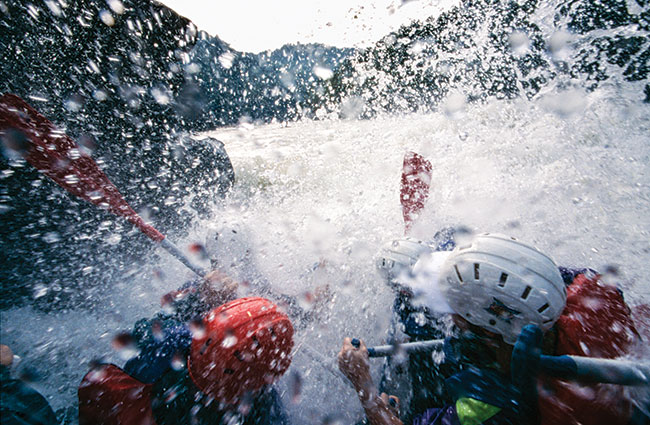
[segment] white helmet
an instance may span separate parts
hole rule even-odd
[[[475,237],[470,245],[456,247],[442,267],[439,283],[440,288],[452,310],[470,323],[501,335],[506,343],[514,344],[523,326],[533,323],[545,331],[553,325],[563,311],[566,301],[566,288],[557,266],[553,260],[535,248],[504,235],[485,233]]]
[[[407,237],[395,240],[383,246],[376,259],[376,265],[378,270],[388,282],[393,282],[402,275],[410,272],[415,264],[422,255],[433,251],[433,248],[424,242],[414,238]]]

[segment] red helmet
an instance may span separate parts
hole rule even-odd
[[[266,384],[272,383],[287,370],[291,362],[291,352],[293,345],[293,327],[286,314],[278,311],[277,306],[267,299],[256,297],[249,297],[235,300],[214,309],[202,320],[206,331],[199,337],[195,337],[192,342],[188,366],[190,376],[195,385],[206,394],[226,404],[233,404],[248,392],[256,391]]]

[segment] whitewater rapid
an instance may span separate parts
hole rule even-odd
[[[291,368],[279,384],[293,423],[321,423],[328,418],[352,424],[362,413],[353,391],[332,372],[343,336],[361,337],[370,345],[384,344],[393,297],[375,270],[373,259],[381,245],[404,234],[399,197],[399,183],[403,155],[412,150],[426,157],[433,165],[431,192],[426,209],[411,233],[425,240],[443,226],[460,224],[478,232],[488,231],[508,234],[533,244],[563,265],[604,269],[615,265],[619,276],[607,276],[620,285],[632,306],[650,300],[650,287],[647,278],[650,254],[650,107],[606,87],[588,94],[577,91],[541,96],[536,101],[518,100],[469,105],[456,101],[442,113],[345,121],[331,120],[262,125],[248,124],[207,133],[223,142],[234,165],[237,181],[231,196],[215,207],[212,219],[196,220],[187,238],[175,242],[182,248],[205,241],[207,235],[217,231],[224,236],[216,246],[223,267],[240,279],[263,276],[276,291],[297,297],[304,308],[311,308],[309,293],[328,284],[332,296],[318,320],[298,326],[297,345],[308,345],[329,361],[325,366],[310,352],[298,348]],[[28,367],[38,370],[41,379],[33,385],[46,396],[56,410],[76,404],[76,388],[93,358],[123,364],[120,353],[111,350],[111,337],[119,330],[128,330],[137,319],[156,313],[161,295],[177,286],[192,275],[166,253],[158,252],[147,265],[135,266],[131,274],[107,283],[115,290],[96,311],[37,312],[26,306],[0,312],[2,343],[10,345],[21,359],[15,370]],[[380,361],[373,360],[373,372],[377,383]],[[297,375],[302,383],[299,397],[294,397]]]

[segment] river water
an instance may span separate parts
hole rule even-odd
[[[371,120],[329,120],[263,125],[248,124],[207,133],[225,143],[238,179],[231,195],[215,207],[211,219],[197,219],[186,238],[175,241],[183,250],[218,231],[222,236],[216,247],[206,245],[230,273],[242,280],[264,279],[278,292],[296,297],[304,308],[313,308],[311,299],[316,288],[329,287],[330,297],[317,319],[297,325],[297,348],[292,366],[279,385],[294,423],[321,423],[328,417],[352,424],[362,413],[353,391],[333,371],[336,353],[344,336],[362,337],[369,345],[384,344],[393,296],[376,272],[373,259],[381,245],[405,233],[398,196],[402,159],[406,152],[415,151],[426,157],[433,165],[430,199],[412,234],[425,240],[443,226],[460,224],[476,232],[501,232],[531,243],[552,256],[560,265],[619,270],[608,278],[624,289],[628,303],[635,306],[650,300],[650,285],[647,280],[650,252],[650,107],[620,87],[604,85],[594,91],[552,89],[532,100],[496,101],[466,105],[461,96],[452,93],[437,113],[378,117]],[[56,410],[76,404],[76,388],[94,358],[123,365],[125,353],[112,350],[111,339],[120,330],[128,330],[137,319],[154,314],[160,307],[160,296],[192,276],[169,255],[159,252],[118,279],[105,282],[114,289],[95,311],[75,310],[46,313],[25,306],[0,312],[2,343],[10,345],[18,357],[13,371],[29,371],[36,379],[33,386],[44,394]],[[373,374],[378,377],[380,361],[373,361]],[[241,287],[241,296],[255,290],[251,287]]]

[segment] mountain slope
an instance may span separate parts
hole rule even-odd
[[[379,112],[424,111],[435,109],[450,91],[461,91],[468,100],[524,96],[530,99],[551,85],[574,85],[578,80],[581,87],[591,90],[606,81],[638,88],[646,102],[650,101],[650,87],[648,80],[650,49],[647,34],[650,24],[650,6],[643,1],[600,0],[595,2],[578,0],[546,2],[537,0],[503,2],[488,0],[465,0],[458,6],[436,18],[430,18],[424,22],[415,22],[384,38],[373,47],[359,52],[342,65],[315,104],[325,104],[328,111],[340,111],[347,100],[356,98],[361,107],[361,116],[371,116]]]

